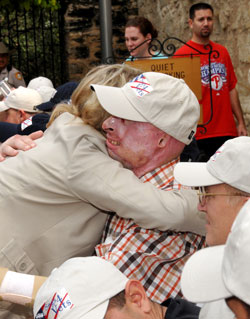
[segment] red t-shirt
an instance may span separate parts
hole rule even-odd
[[[219,52],[219,57],[215,56],[212,52],[211,59],[211,80],[212,90],[213,112],[212,120],[206,126],[207,131],[204,135],[198,127],[195,137],[199,139],[222,136],[237,136],[236,126],[232,110],[229,93],[235,86],[237,82],[230,56],[226,48],[219,44],[210,41],[213,51],[215,50]],[[185,45],[184,45],[176,51],[175,55],[183,55],[192,53],[197,56],[200,56],[201,66],[202,97],[202,100],[199,101],[203,108],[203,123],[206,123],[209,119],[211,114],[210,101],[209,73],[208,54],[200,55],[197,51]],[[190,40],[186,43],[203,53],[208,53],[210,49],[205,50],[203,45],[194,42]]]

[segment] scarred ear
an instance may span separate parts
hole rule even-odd
[[[140,281],[131,279],[127,283],[125,288],[126,304],[133,312],[142,314],[146,314],[150,313],[151,309],[151,302],[147,296],[145,290]]]
[[[169,135],[165,134],[161,136],[158,141],[158,147],[163,148],[166,146],[169,140]]]

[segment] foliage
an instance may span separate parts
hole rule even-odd
[[[28,11],[34,6],[41,8],[48,8],[53,10],[57,10],[60,6],[60,0],[1,0],[0,3],[0,9],[4,8],[6,9],[7,7],[9,11],[20,10],[24,9]]]
[[[47,8],[36,7],[29,10],[24,9],[16,11],[10,11],[5,8],[0,8],[0,41],[2,41],[8,46],[12,53],[10,62],[23,73],[26,84],[31,79],[37,76],[45,76],[51,79],[56,87],[64,82],[66,74],[64,51],[64,39],[63,16],[60,10],[54,10]]]

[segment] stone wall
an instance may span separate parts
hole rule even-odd
[[[79,80],[92,67],[101,63],[100,21],[99,2],[98,0],[79,0],[75,1],[67,1],[67,10],[65,16],[65,25],[67,50],[68,56],[69,78],[72,80]],[[113,47],[114,55],[121,57],[125,57],[127,53],[124,43],[123,29],[128,17],[138,15],[137,1],[112,0],[112,19]],[[117,62],[122,62],[119,58]]]
[[[243,111],[249,134],[250,136],[250,18],[250,4],[249,0],[226,0],[228,1],[220,0],[207,1],[213,6],[215,18],[214,31],[211,40],[218,42],[226,47],[230,53],[238,80],[237,88],[238,90]],[[188,11],[190,6],[199,1],[185,0],[154,0],[154,7],[151,0],[138,0],[139,14],[150,19],[159,31],[159,38],[162,40],[169,36],[174,36],[179,38],[186,42],[190,38],[191,34],[188,25]]]
[[[238,80],[237,88],[239,92],[242,107],[247,125],[250,133],[250,18],[250,4],[249,0],[206,0],[214,7],[215,15],[215,20],[214,31],[211,39],[226,46],[231,56],[232,60]],[[128,54],[124,43],[124,26],[128,18],[139,14],[150,19],[159,31],[159,39],[162,40],[169,36],[173,36],[181,39],[186,42],[189,39],[191,34],[188,25],[188,11],[190,6],[197,1],[189,0],[112,0],[113,47],[114,56],[120,57],[117,62],[123,61]],[[66,38],[70,79],[78,80],[93,66],[101,63],[100,32],[99,17],[99,0],[67,0],[68,8],[65,16],[66,26]]]

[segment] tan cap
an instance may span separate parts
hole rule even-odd
[[[95,91],[100,102],[104,109],[111,114],[117,117],[129,120],[143,122],[148,122],[187,145],[191,142],[196,130],[200,114],[200,109],[198,101],[194,94],[184,81],[162,73],[154,72],[145,72],[126,84],[121,88],[92,84],[91,86]]]
[[[82,319],[103,319],[107,310],[109,299],[125,289],[126,284],[128,280],[126,276],[121,273],[111,262],[105,260],[100,257],[80,257],[70,259],[65,262],[59,267],[54,270],[39,290],[36,297],[33,310],[36,319],[41,318],[53,319],[55,318],[60,319],[64,318],[71,319],[81,318]]]
[[[41,95],[36,90],[27,88],[21,86],[16,89],[12,90],[9,94],[4,100],[0,102],[0,112],[7,110],[11,108],[18,110],[22,109],[23,110],[30,113],[34,113],[40,111],[33,108],[43,102]]]

